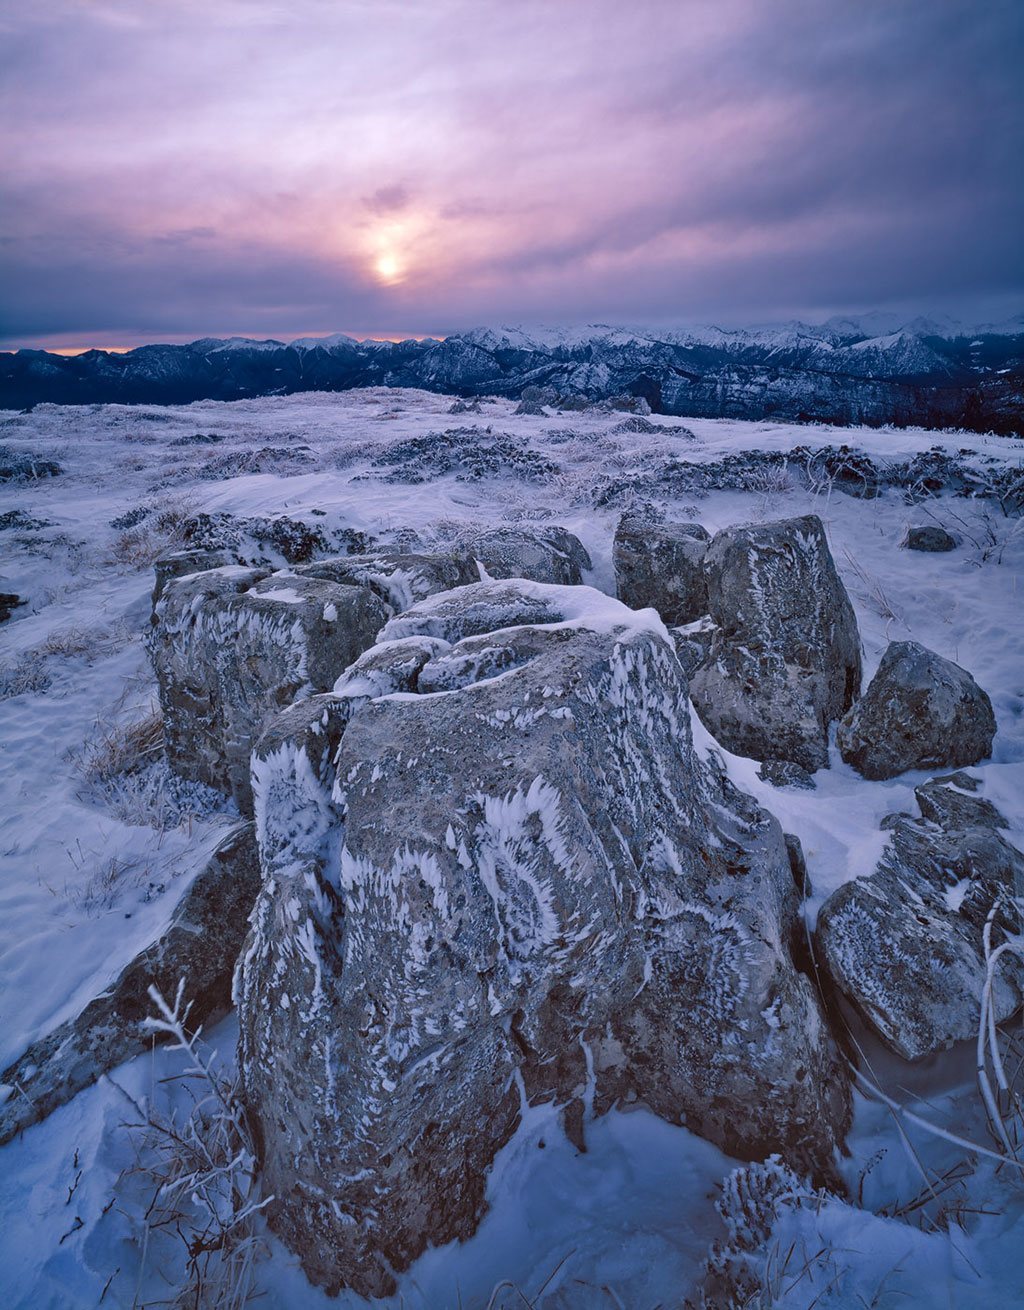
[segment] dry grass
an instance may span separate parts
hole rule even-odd
[[[180,1080],[188,1091],[187,1112],[161,1111],[152,1096],[144,1109],[131,1100],[138,1117],[126,1126],[135,1133],[136,1163],[121,1178],[122,1199],[131,1206],[133,1198],[124,1194],[141,1183],[148,1200],[142,1218],[142,1250],[134,1303],[139,1305],[148,1263],[168,1284],[168,1296],[159,1303],[199,1310],[239,1310],[257,1295],[256,1265],[266,1249],[260,1226],[260,1212],[274,1198],[261,1196],[256,1147],[241,1100],[238,1080],[225,1077],[188,1023],[189,1007],[183,1001],[185,982],[183,978],[172,1006],[152,987],[149,992],[158,1016],[146,1022],[152,1032],[169,1039],[187,1062]]]
[[[74,761],[79,772],[88,782],[106,783],[121,775],[130,774],[159,759],[163,751],[163,720],[158,708],[152,707],[144,717],[126,725],[99,728],[76,755]]]

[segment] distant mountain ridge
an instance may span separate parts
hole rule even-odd
[[[950,427],[1024,435],[1024,313],[1004,323],[968,326],[946,318],[902,319],[896,314],[876,313],[810,325],[798,322],[738,329],[704,326],[650,329],[598,324],[581,327],[485,327],[441,339],[363,342],[343,334],[290,341],[204,338],[185,345],[147,345],[119,355],[97,350],[64,357],[33,349],[0,354],[0,408],[24,408],[39,404],[127,403],[172,404],[382,385],[420,388],[463,396],[497,394],[515,397],[530,385],[552,388],[561,396],[600,400],[616,394],[644,395],[655,411],[690,416]]]

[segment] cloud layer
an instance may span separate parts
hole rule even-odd
[[[1024,301],[1024,7],[1016,0],[834,0],[518,0],[204,0],[47,0],[14,0],[0,11],[0,101],[5,129],[0,214],[0,344],[120,344],[228,333],[283,336],[339,330],[378,334],[446,333],[479,321],[742,321],[887,306],[999,312]]]

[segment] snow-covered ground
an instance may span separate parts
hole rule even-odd
[[[482,401],[481,412],[449,415],[450,397],[379,389],[172,408],[52,407],[0,417],[0,446],[61,462],[63,476],[0,487],[0,516],[16,509],[48,526],[0,531],[0,590],[28,598],[0,630],[0,1069],[101,989],[169,914],[177,882],[196,872],[230,815],[202,789],[183,790],[152,764],[140,796],[104,790],[90,764],[112,728],[144,717],[156,696],[141,637],[148,620],[152,562],[184,512],[296,517],[325,530],[356,529],[387,541],[412,531],[427,545],[469,526],[558,523],[579,535],[594,559],[589,583],[612,592],[611,542],[620,507],[594,508],[608,479],[644,474],[669,458],[711,462],[742,451],[848,444],[884,460],[939,448],[1021,466],[1022,443],[984,436],[655,418],[657,433],[631,431],[621,412],[515,416],[512,401]],[[403,1279],[396,1307],[485,1307],[496,1284],[509,1279],[538,1307],[677,1307],[693,1290],[709,1241],[723,1232],[713,1204],[732,1161],[703,1141],[636,1111],[590,1123],[584,1156],[566,1142],[550,1109],[533,1110],[494,1166],[490,1210],[475,1238],[460,1247],[428,1252]],[[860,623],[869,678],[889,640],[914,639],[967,667],[991,696],[999,724],[992,759],[976,768],[985,793],[1010,820],[1009,840],[1024,846],[1024,529],[991,503],[945,497],[910,506],[895,489],[867,501],[774,475],[752,491],[715,491],[659,504],[710,529],[814,511],[821,516]],[[963,1148],[913,1128],[861,1096],[844,1176],[868,1214],[833,1205],[797,1213],[778,1237],[776,1304],[791,1306],[1024,1306],[1024,1180]],[[165,1296],[180,1260],[171,1239],[154,1239],[144,1254],[141,1191],[131,1177],[117,1180],[133,1161],[130,1096],[172,1097],[181,1057],[167,1050],[133,1061],[0,1151],[0,1303],[24,1308],[151,1305]],[[926,774],[866,783],[834,754],[814,791],[778,790],[758,780],[755,762],[727,756],[731,776],[802,838],[812,884],[809,919],[837,885],[872,871],[882,846],[881,817],[897,809],[917,813],[912,790]],[[891,1096],[953,1133],[986,1144],[970,1053],[956,1052],[911,1071],[874,1052],[872,1069]],[[455,427],[508,435],[527,457],[472,478],[410,441]],[[364,1304],[350,1297],[331,1301],[309,1287],[293,1259],[273,1241],[258,1276],[268,1307]],[[956,552],[932,555],[899,549],[907,524],[938,521],[962,540]],[[940,1198],[894,1219],[936,1174],[955,1167],[962,1176]],[[210,1037],[228,1065],[235,1035],[228,1019]],[[110,526],[132,510],[148,511],[133,529]],[[222,441],[172,445],[199,432]],[[714,745],[695,719],[697,742]]]

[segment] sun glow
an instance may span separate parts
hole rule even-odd
[[[390,252],[384,252],[377,257],[374,263],[375,271],[379,280],[386,285],[394,284],[401,280],[403,271],[401,263],[396,255]]]

